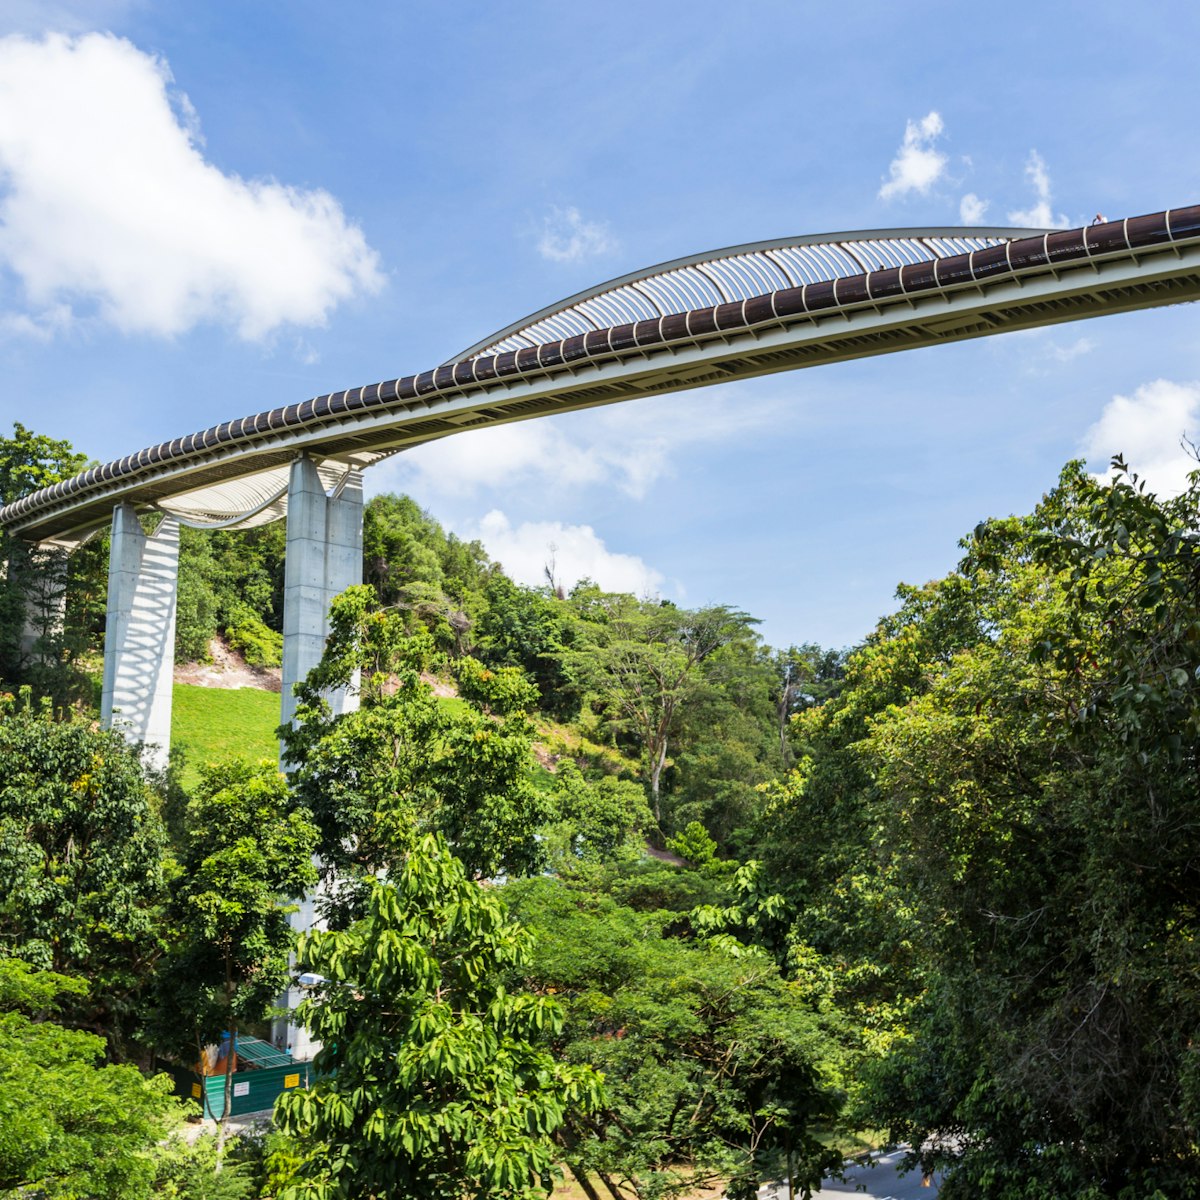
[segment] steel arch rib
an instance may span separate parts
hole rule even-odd
[[[506,327],[433,370],[318,397],[217,425],[82,472],[0,509],[0,525],[25,538],[71,546],[106,521],[117,502],[156,507],[202,524],[247,524],[284,515],[278,483],[296,454],[309,453],[329,481],[396,452],[458,431],[696,386],[1035,326],[1200,299],[1200,206],[1058,231],[971,229],[882,230],[756,243],[678,260],[610,281]],[[736,282],[737,299],[695,306],[693,273]],[[606,326],[596,320],[602,312],[637,315],[653,296],[654,316]],[[796,282],[773,290],[770,283],[784,276]]]

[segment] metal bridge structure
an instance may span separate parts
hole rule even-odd
[[[102,718],[165,762],[170,726],[170,697],[179,525],[240,529],[287,517],[282,721],[294,715],[292,688],[321,658],[330,599],[361,578],[362,470],[391,455],[456,432],[772,373],[1200,298],[1200,205],[1065,230],[983,228],[879,230],[758,242],[680,259],[611,280],[513,323],[433,369],[255,413],[130,454],[23,497],[0,510],[0,526],[18,537],[64,553],[111,523],[112,538]],[[146,513],[162,514],[153,533],[143,529]]]

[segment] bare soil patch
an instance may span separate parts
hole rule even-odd
[[[227,689],[254,688],[280,693],[282,689],[280,668],[258,667],[248,665],[238,652],[217,636],[209,644],[210,662],[176,664],[174,671],[174,683]]]

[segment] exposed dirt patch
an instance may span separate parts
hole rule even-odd
[[[457,697],[459,693],[455,684],[451,681],[439,677],[425,671],[421,676],[421,680],[431,688],[435,696],[446,698]]]
[[[282,689],[280,668],[253,667],[247,664],[240,654],[218,637],[209,642],[210,662],[177,664],[174,670],[174,682],[208,687],[234,689],[239,688],[256,688],[280,693]]]
[[[533,742],[533,753],[538,763],[544,768],[551,773],[556,773],[559,760],[559,755],[550,752],[545,746],[537,742]]]
[[[687,866],[686,860],[670,851],[653,846],[650,842],[646,842],[644,849],[646,854],[655,859],[662,862],[677,866]]]

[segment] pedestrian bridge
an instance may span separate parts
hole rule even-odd
[[[97,466],[0,509],[0,526],[31,542],[67,550],[114,521],[103,715],[139,740],[164,744],[169,725],[169,684],[162,658],[172,641],[177,523],[208,527],[248,527],[288,516],[283,718],[291,716],[291,687],[320,657],[328,599],[361,576],[361,471],[385,457],[456,432],[771,373],[1200,298],[1200,206],[1055,231],[993,228],[880,230],[761,242],[681,259],[621,277],[555,304],[482,339],[450,361],[417,374],[360,386],[228,421]],[[164,515],[156,532],[147,536],[137,515],[156,510]]]

